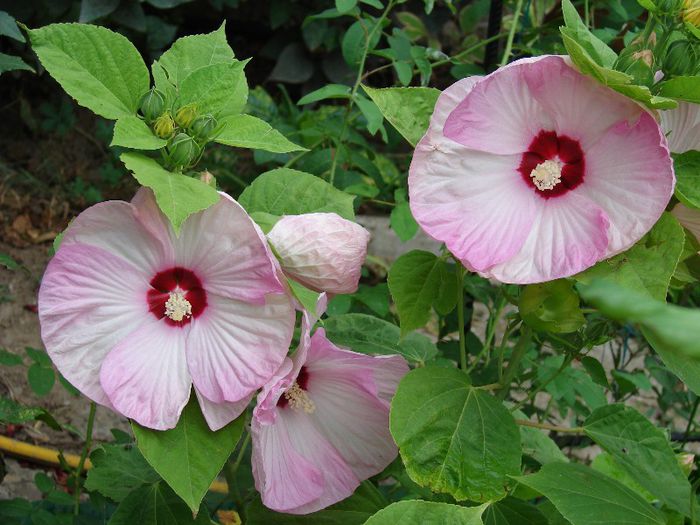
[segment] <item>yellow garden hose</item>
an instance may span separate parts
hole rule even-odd
[[[32,460],[46,464],[60,466],[59,455],[59,451],[52,449],[26,443],[3,436],[0,436],[0,451],[10,455]],[[215,480],[210,487],[210,491],[223,494],[228,494],[228,487],[226,483],[221,481]],[[78,466],[80,459],[79,455],[64,453],[63,456],[67,464],[75,469]],[[84,467],[85,471],[93,467],[88,457],[85,462]]]

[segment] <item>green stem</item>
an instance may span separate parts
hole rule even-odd
[[[579,433],[577,434],[585,433],[583,427],[565,427],[543,423],[534,422],[529,420],[517,419],[515,421],[518,425],[536,428],[562,433]]]
[[[479,363],[484,355],[487,355],[487,365],[490,360],[488,356],[498,323],[502,311],[506,303],[505,299],[501,299],[497,305],[494,313],[490,316],[488,321],[484,343],[482,349],[467,370],[470,373]]]
[[[520,337],[512,353],[507,367],[503,375],[501,383],[502,388],[499,393],[498,397],[503,400],[508,393],[511,382],[517,371],[521,361],[525,354],[529,344],[532,334],[531,330],[528,326],[524,325],[521,328],[521,332]]]
[[[338,154],[338,150],[344,140],[347,129],[349,115],[355,102],[355,98],[363,77],[365,64],[369,49],[370,44],[377,30],[381,28],[383,22],[393,7],[395,0],[390,0],[382,14],[376,21],[374,25],[367,35],[366,41],[358,67],[358,71],[355,82],[352,89],[345,116],[343,122],[343,126],[340,133],[333,156],[332,163],[329,175],[329,183],[333,185],[337,166]]]
[[[507,36],[509,33],[500,33],[491,37],[483,39],[476,44],[466,49],[461,51],[453,56],[446,59],[443,59],[432,63],[433,68],[441,66],[450,63],[452,63],[456,60],[458,60],[484,47],[490,43],[490,42],[495,41]]]
[[[508,36],[502,60],[501,59],[500,67],[505,66],[510,58],[515,34],[519,24],[519,20],[522,8],[522,0],[517,0],[515,10],[513,14],[513,18],[511,27]]]
[[[458,317],[459,339],[460,361],[461,369],[468,374],[469,370],[467,366],[466,345],[465,327],[464,294],[464,281],[465,269],[461,263],[462,262],[457,261],[457,267],[460,290],[458,302]]]
[[[240,492],[236,478],[237,471],[245,455],[246,450],[250,441],[250,434],[244,431],[244,436],[241,436],[239,452],[232,464],[230,460],[225,464],[224,473],[228,486],[229,492],[228,497],[234,502],[239,513],[239,516],[244,510],[244,502]]]
[[[537,388],[528,395],[528,397],[520,402],[511,409],[511,413],[519,409],[524,405],[529,402],[533,401],[537,394],[540,392],[563,372],[563,371],[571,362],[575,356],[575,354],[569,354],[564,360],[558,370],[537,387]]]
[[[586,27],[590,29],[590,11],[589,0],[584,0],[584,22],[586,26]]]
[[[75,483],[74,506],[74,515],[78,517],[80,510],[80,499],[82,488],[81,478],[85,463],[92,444],[92,438],[96,409],[96,403],[91,401],[90,410],[87,423],[86,436],[85,441],[78,465],[74,474]]]
[[[696,396],[696,398],[693,404],[688,421],[684,434],[684,439],[686,442],[693,424],[693,421],[697,412],[698,406],[700,403],[700,397]]]

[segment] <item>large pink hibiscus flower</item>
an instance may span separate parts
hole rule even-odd
[[[362,481],[382,471],[397,455],[398,451],[389,432],[389,406],[399,381],[409,370],[402,356],[368,356],[337,347],[328,340],[323,329],[319,329],[310,337],[311,322],[305,312],[302,323],[302,336],[299,347],[291,359],[286,359],[276,376],[259,393],[251,427],[253,446],[252,464],[256,487],[266,506],[276,511],[297,514],[314,512],[349,497]]]
[[[217,204],[186,219],[178,237],[157,206],[150,190],[141,189],[131,202],[113,201],[98,204],[81,213],[70,225],[43,278],[39,296],[39,313],[44,343],[49,354],[61,373],[86,396],[148,427],[161,430],[174,427],[194,388],[210,427],[219,428],[240,414],[256,390],[270,379],[285,359],[295,323],[295,311],[276,275],[275,266],[261,232],[237,203],[223,193]]]
[[[576,71],[561,55],[519,60],[483,78],[466,78],[447,89],[439,98],[428,131],[416,148],[409,174],[410,207],[417,221],[428,234],[440,241],[471,270],[507,283],[534,283],[569,276],[630,247],[655,224],[672,195],[675,180],[666,141],[654,117],[637,104]]]

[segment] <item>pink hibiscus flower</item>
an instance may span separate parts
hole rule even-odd
[[[357,290],[362,268],[366,255],[370,234],[365,228],[334,213],[313,213],[282,217],[274,226],[267,236],[277,255],[283,270],[289,277],[315,291],[342,294],[352,293]]]
[[[440,241],[471,270],[506,283],[534,283],[569,276],[630,247],[649,230],[658,219],[672,195],[675,180],[666,141],[654,117],[639,105],[578,72],[561,55],[519,60],[483,78],[466,78],[447,89],[439,98],[428,131],[416,148],[409,172],[410,205],[415,219],[429,235]]]
[[[174,428],[194,386],[205,416],[212,430],[221,427],[239,415],[257,390],[271,378],[285,359],[295,323],[295,310],[277,277],[274,263],[262,234],[238,203],[223,193],[217,204],[186,219],[177,237],[148,189],[141,189],[131,202],[113,201],[98,204],[81,213],[67,229],[60,247],[44,274],[39,295],[39,313],[43,339],[48,353],[62,374],[86,396],[148,427],[160,430]]]
[[[362,481],[380,472],[393,461],[398,452],[389,431],[389,405],[399,381],[409,370],[404,358],[398,355],[373,357],[339,348],[331,343],[320,328],[310,337],[311,321],[305,312],[302,322],[302,338],[295,354],[286,360],[276,375],[259,394],[251,425],[252,443],[252,462],[255,484],[266,506],[276,511],[297,514],[311,513],[349,497]]]

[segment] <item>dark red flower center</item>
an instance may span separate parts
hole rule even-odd
[[[151,288],[147,294],[149,309],[158,319],[162,319],[171,326],[184,326],[203,312],[207,305],[207,297],[200,280],[192,271],[181,267],[175,267],[157,273],[150,283]]]
[[[283,408],[290,405],[290,399],[292,402],[293,408],[303,400],[305,397],[308,402],[308,397],[306,393],[308,385],[309,375],[306,367],[302,366],[294,384],[280,397],[277,403],[278,407]]]
[[[578,186],[583,182],[585,173],[585,159],[579,141],[563,135],[558,135],[553,131],[541,130],[533,140],[527,150],[523,155],[518,170],[525,181],[541,196],[546,199],[562,195]]]

